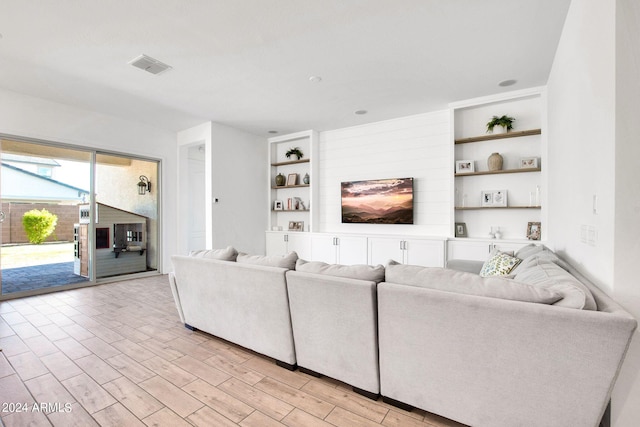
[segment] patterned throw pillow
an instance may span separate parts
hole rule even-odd
[[[480,276],[484,277],[497,276],[506,276],[523,260],[502,252],[497,251],[491,254],[490,258],[485,262],[480,272]]]

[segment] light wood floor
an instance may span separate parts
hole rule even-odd
[[[353,393],[347,385],[327,378],[315,378],[297,371],[291,372],[277,366],[269,359],[203,333],[192,333],[180,323],[166,276],[156,276],[87,288],[0,302],[0,425],[11,426],[185,426],[346,426],[409,426],[460,426],[452,421],[418,410],[406,412],[379,401],[373,401]]]

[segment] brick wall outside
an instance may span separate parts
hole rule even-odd
[[[53,234],[46,239],[47,242],[60,241],[73,241],[73,225],[78,222],[78,207],[74,205],[61,205],[41,203],[22,203],[2,202],[1,209],[6,215],[5,219],[1,226],[2,230],[2,244],[17,243],[28,243],[28,239],[24,230],[22,223],[22,217],[25,212],[34,209],[44,209],[58,216],[57,226]]]

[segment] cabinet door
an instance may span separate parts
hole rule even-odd
[[[338,244],[337,263],[346,265],[363,264],[367,264],[367,238],[363,236],[338,236],[337,239]]]
[[[299,232],[288,232],[287,235],[287,252],[295,251],[298,255],[298,257],[306,260],[310,260],[312,255],[311,246],[311,241],[309,233]]]
[[[444,240],[435,240],[407,239],[404,244],[405,253],[404,262],[411,265],[418,265],[428,267],[444,267]]]
[[[475,260],[480,261],[486,261],[492,248],[492,244],[488,242],[482,242],[472,241],[468,242],[455,240],[457,241],[448,241],[447,259]]]
[[[286,255],[287,251],[286,233],[282,233],[266,232],[266,255],[270,256],[277,255]]]
[[[381,264],[385,266],[390,259],[399,262],[403,262],[402,240],[395,238],[368,238],[368,264],[373,265]]]
[[[310,237],[311,249],[311,260],[315,261],[319,261],[332,264],[337,262],[337,253],[336,238],[332,235],[315,234]]]

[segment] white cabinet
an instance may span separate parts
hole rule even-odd
[[[334,235],[332,234],[314,234],[311,235],[311,259],[314,261],[320,261],[333,264],[333,263],[349,265],[358,264],[367,264],[367,237],[363,236]]]
[[[494,248],[506,252],[514,252],[533,242],[521,242],[492,240],[451,240],[447,242],[447,260],[457,259],[468,260],[486,261],[490,253]]]
[[[309,233],[295,232],[266,232],[266,255],[284,255],[295,250],[299,258],[307,259],[311,259],[311,242]]]
[[[445,239],[425,239],[381,237],[370,237],[368,240],[368,260],[370,265],[375,265],[380,264],[385,265],[390,259],[404,264],[419,265],[429,267],[444,267]]]

